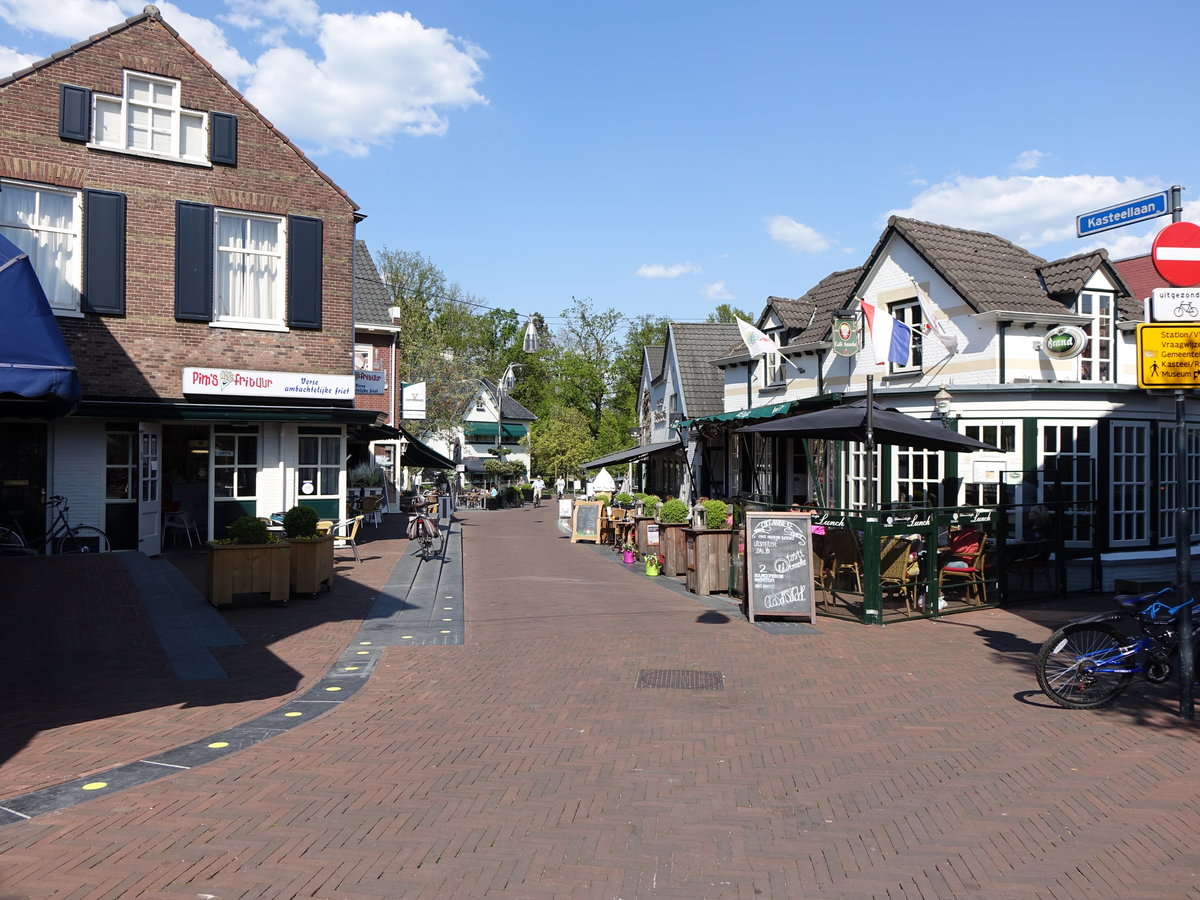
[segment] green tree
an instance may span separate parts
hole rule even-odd
[[[548,411],[546,416],[533,424],[531,431],[532,473],[548,475],[551,481],[561,475],[572,479],[576,476],[582,463],[594,458],[594,440],[591,434],[588,419],[581,410],[569,407],[556,407]]]
[[[755,321],[750,314],[727,303],[722,303],[717,306],[714,311],[709,314],[705,321],[707,323],[720,323],[733,324],[736,318],[740,318],[745,321],[750,322]]]
[[[614,309],[595,312],[590,298],[580,300],[572,297],[572,306],[561,314],[567,322],[558,334],[559,351],[556,356],[556,393],[559,404],[580,410],[584,414],[593,438],[598,434],[605,405],[611,401],[615,377],[614,365],[618,350],[617,334],[624,317]]]

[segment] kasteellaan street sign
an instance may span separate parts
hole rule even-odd
[[[1189,325],[1142,323],[1137,328],[1138,386],[1142,388],[1189,388],[1200,385],[1200,325]]]
[[[1148,219],[1170,214],[1168,191],[1161,192],[1124,203],[1077,216],[1077,236],[1082,237],[1131,224]]]

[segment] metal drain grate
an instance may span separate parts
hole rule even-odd
[[[668,669],[639,670],[636,688],[656,688],[702,690],[723,690],[724,684],[723,672],[712,671]]]

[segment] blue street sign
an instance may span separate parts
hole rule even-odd
[[[1168,205],[1168,191],[1163,191],[1156,194],[1107,208],[1077,216],[1077,236],[1082,237],[1152,218],[1167,215],[1171,212]]]

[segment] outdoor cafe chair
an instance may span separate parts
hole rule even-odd
[[[856,592],[862,593],[862,556],[857,536],[852,530],[843,528],[828,528],[825,535],[825,547],[828,554],[829,589],[834,590],[842,576],[848,576]]]
[[[964,530],[951,536],[950,545],[939,560],[938,582],[940,595],[944,596],[944,585],[964,588],[966,601],[971,605],[977,606],[987,602],[986,585],[986,534],[977,530]]]
[[[916,562],[913,551],[914,543],[910,540],[898,537],[885,537],[881,543],[880,582],[885,592],[899,593],[903,599],[906,615],[912,616],[917,608],[916,600],[919,583],[919,572],[914,575],[909,573]]]
[[[352,549],[357,563],[361,563],[361,559],[357,545],[357,532],[364,517],[360,514],[340,521],[334,524],[331,531],[335,538],[334,545],[335,549],[343,549],[348,546]]]

